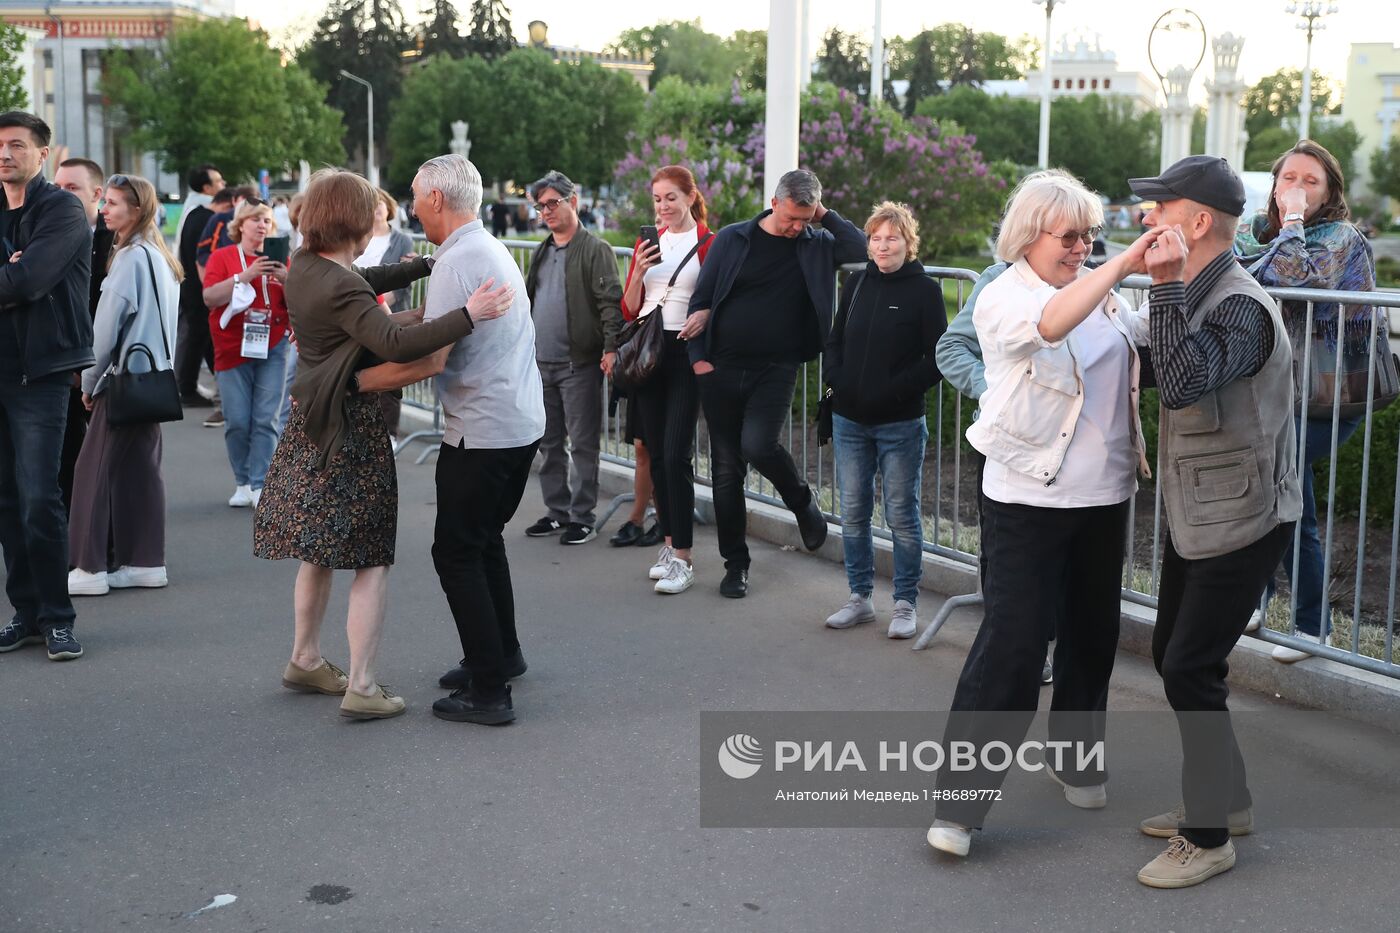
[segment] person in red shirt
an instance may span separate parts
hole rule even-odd
[[[214,348],[215,373],[223,403],[226,447],[236,486],[228,504],[232,507],[256,507],[279,436],[279,415],[285,395],[289,347],[289,317],[283,289],[288,267],[261,254],[265,239],[277,229],[271,208],[261,202],[248,201],[239,207],[229,228],[234,244],[212,251],[204,272],[204,300],[210,310],[210,331]]]

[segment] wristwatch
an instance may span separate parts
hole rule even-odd
[[[1282,219],[1283,223],[1299,222],[1300,223],[1304,221],[1304,214],[1297,212],[1291,212],[1284,215]]]

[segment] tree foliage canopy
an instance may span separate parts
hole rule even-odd
[[[362,86],[343,77],[340,73],[343,69],[370,83],[374,89],[376,107],[374,137],[377,143],[382,144],[393,104],[399,94],[402,78],[402,52],[410,46],[410,36],[398,0],[331,0],[309,40],[297,53],[297,62],[329,88],[327,103],[344,113],[343,140],[349,150],[360,148],[366,136],[366,92]]]
[[[326,89],[297,65],[282,66],[279,53],[270,47],[266,33],[235,19],[213,19],[179,24],[159,47],[112,51],[102,87],[130,133],[131,145],[158,153],[163,169],[180,174],[197,163],[216,163],[230,179],[252,177],[261,168],[292,166],[302,159],[315,163],[339,163],[345,154],[341,145],[342,115],[325,104]]]
[[[478,55],[488,60],[496,60],[516,48],[510,20],[511,13],[502,0],[473,0],[471,11],[471,29],[466,41],[468,53]]]
[[[19,69],[19,58],[24,46],[24,36],[19,30],[0,21],[0,111],[27,109],[29,105],[28,94],[21,81],[21,73]]]

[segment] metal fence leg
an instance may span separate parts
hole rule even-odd
[[[977,593],[950,597],[943,604],[934,618],[919,636],[912,646],[912,650],[922,650],[926,648],[947,620],[956,609],[969,606],[981,605],[984,601],[981,591]]]

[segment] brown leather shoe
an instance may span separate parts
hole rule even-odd
[[[288,661],[282,677],[282,686],[295,691],[339,696],[346,693],[348,678],[345,672],[322,657],[320,666],[310,671],[305,670]]]
[[[384,719],[395,717],[405,712],[406,706],[404,699],[393,694],[381,684],[376,684],[376,693],[366,696],[346,690],[340,709],[340,716],[360,720]]]

